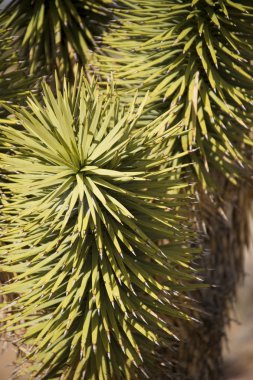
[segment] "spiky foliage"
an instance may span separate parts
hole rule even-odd
[[[165,351],[164,358],[170,358],[172,363],[180,358],[181,365],[177,365],[175,370],[167,365],[167,371],[161,379],[197,380],[222,378],[222,340],[225,334],[225,325],[229,320],[229,307],[234,298],[238,279],[242,277],[243,257],[243,250],[246,240],[247,221],[245,217],[247,205],[240,201],[245,198],[245,192],[233,186],[225,180],[225,176],[232,182],[246,173],[242,165],[247,166],[244,151],[245,145],[252,144],[249,130],[252,126],[252,67],[249,63],[252,59],[252,27],[253,8],[251,1],[203,1],[160,1],[155,3],[149,0],[136,2],[119,0],[123,8],[116,15],[116,23],[111,25],[111,30],[103,39],[103,50],[109,57],[102,60],[98,56],[100,72],[104,74],[113,71],[125,94],[128,88],[127,102],[133,88],[137,87],[144,91],[148,89],[152,91],[152,109],[147,117],[173,107],[175,113],[171,115],[170,125],[181,119],[190,133],[183,137],[180,146],[176,141],[175,150],[181,150],[191,146],[196,147],[200,150],[191,156],[201,185],[207,187],[209,194],[204,196],[200,188],[200,207],[203,212],[200,218],[200,224],[205,226],[206,237],[205,246],[209,251],[197,265],[204,267],[204,278],[218,286],[194,294],[202,311],[193,314],[201,321],[201,327],[180,324],[186,341],[180,342],[172,355]],[[211,187],[205,184],[212,184],[215,180],[216,192],[214,199],[210,198]]]
[[[112,0],[99,0],[95,2],[91,0],[78,0],[74,1],[64,0],[55,0],[51,1],[39,0],[13,0],[3,9],[0,19],[3,28],[12,28],[14,33],[18,36],[17,45],[29,64],[31,73],[44,71],[50,75],[57,68],[62,74],[71,71],[74,62],[79,61],[82,65],[86,64],[90,56],[90,48],[95,46],[94,36],[100,33],[108,18],[107,9]]]
[[[25,328],[22,342],[29,345],[27,358],[35,364],[28,368],[33,377],[41,374],[43,379],[82,379],[131,379],[139,377],[152,356],[154,345],[162,342],[163,333],[172,336],[169,317],[185,317],[183,292],[192,288],[193,273],[189,264],[195,250],[188,247],[193,234],[188,229],[187,215],[179,210],[189,199],[177,193],[177,189],[186,186],[179,181],[177,172],[181,168],[160,169],[160,165],[171,159],[152,147],[159,139],[173,137],[178,133],[178,127],[160,135],[160,130],[167,121],[169,115],[164,115],[147,126],[145,131],[135,131],[144,103],[136,109],[134,102],[128,110],[122,109],[111,85],[106,91],[100,92],[95,82],[81,81],[71,88],[65,82],[63,93],[58,90],[55,98],[47,85],[43,86],[44,96],[42,105],[33,97],[28,100],[28,108],[21,108],[16,111],[16,116],[23,129],[0,126],[4,141],[12,148],[12,155],[1,154],[2,167],[9,171],[2,186],[11,195],[4,200],[1,212],[2,237],[5,247],[1,249],[1,269],[14,275],[13,281],[3,287],[2,294],[17,292],[21,295],[10,306],[10,315],[3,321],[5,332]],[[159,247],[156,242],[163,239],[168,242]]]
[[[117,22],[112,24],[111,31],[103,37],[104,53],[108,54],[108,58],[102,58],[100,67],[102,73],[114,72],[118,83],[126,88],[138,87],[145,90],[151,90],[152,101],[159,112],[173,108],[170,118],[170,125],[182,121],[184,130],[188,130],[188,134],[182,136],[180,149],[186,150],[196,146],[199,152],[191,156],[198,176],[205,187],[207,178],[210,186],[213,177],[209,173],[209,166],[235,181],[242,174],[243,166],[247,166],[242,147],[252,143],[249,130],[252,125],[253,104],[252,100],[253,70],[250,61],[253,57],[252,36],[253,6],[251,1],[244,0],[239,3],[229,0],[204,0],[180,1],[162,0],[156,3],[151,0],[140,0],[137,5],[135,1],[119,1],[123,7],[129,6],[116,12]]]
[[[22,97],[28,94],[29,89],[35,81],[28,77],[26,74],[24,66],[19,60],[16,52],[12,46],[13,42],[13,38],[9,36],[9,32],[1,27],[0,30],[0,96],[0,103],[10,102],[18,99],[21,104]],[[0,117],[3,117],[5,113],[4,108],[0,106]]]
[[[20,62],[18,58],[17,53],[13,48],[13,38],[9,36],[9,31],[2,28],[2,25],[0,28],[0,121],[6,123],[6,119],[7,113],[3,105],[12,103],[13,101],[17,101],[22,105],[22,101],[28,93],[29,89],[34,88],[35,90],[35,79],[28,76],[26,72],[24,63]],[[5,282],[9,278],[9,274],[0,272],[0,283]],[[0,189],[0,206],[2,202],[3,189]],[[2,166],[1,168],[0,173],[3,174]],[[13,123],[9,118],[8,123]],[[1,150],[4,149],[2,145]]]

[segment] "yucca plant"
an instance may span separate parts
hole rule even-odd
[[[182,136],[181,143],[175,140],[174,148],[176,152],[197,147],[196,153],[184,158],[192,160],[197,177],[199,201],[201,212],[199,221],[206,233],[205,246],[210,253],[205,255],[198,265],[206,269],[204,278],[216,287],[194,294],[204,312],[194,314],[202,323],[202,327],[181,325],[187,341],[179,343],[174,355],[182,364],[177,373],[179,379],[203,380],[222,378],[222,339],[224,335],[224,326],[229,320],[229,307],[234,298],[236,286],[243,273],[243,250],[247,242],[248,225],[247,212],[249,197],[247,186],[239,184],[246,178],[250,179],[252,167],[248,160],[252,143],[252,34],[253,7],[251,1],[210,0],[176,1],[164,0],[156,3],[146,0],[136,1],[118,1],[122,8],[114,11],[116,19],[102,39],[103,58],[97,54],[99,73],[103,80],[112,70],[127,102],[134,88],[144,92],[150,90],[149,112],[145,115],[145,119],[154,117],[171,108],[169,126],[182,121],[182,127],[189,132]],[[168,376],[173,376],[168,369]],[[166,149],[164,143],[161,149]]]
[[[45,379],[113,379],[138,378],[150,374],[151,378],[189,380],[210,380],[221,378],[221,337],[227,317],[227,306],[233,297],[236,283],[242,272],[242,246],[246,239],[247,227],[244,194],[233,185],[249,174],[247,148],[251,145],[250,130],[252,123],[252,30],[253,5],[248,1],[217,0],[162,0],[155,3],[149,0],[98,1],[32,1],[12,0],[0,15],[0,20],[5,32],[12,36],[9,40],[28,65],[31,73],[47,73],[50,83],[55,69],[73,80],[74,62],[80,62],[88,74],[88,64],[98,61],[99,77],[103,86],[113,71],[124,107],[120,104],[113,87],[98,91],[96,83],[76,82],[73,88],[59,81],[56,90],[44,85],[44,100],[31,98],[25,108],[14,107],[9,111],[17,116],[12,128],[4,120],[0,129],[2,146],[1,167],[4,171],[1,186],[6,195],[2,200],[2,230],[0,254],[1,269],[15,277],[2,289],[2,295],[19,293],[14,303],[5,305],[2,331],[10,332],[25,353],[31,378],[39,376]],[[219,286],[194,294],[205,313],[189,310],[192,305],[184,295],[195,287],[190,262],[195,249],[189,249],[194,235],[188,227],[192,205],[185,193],[185,179],[189,183],[196,180],[201,213],[200,224],[206,226],[206,246],[209,251],[196,266],[205,268],[204,275],[207,282]],[[201,327],[180,322],[179,317],[189,319],[186,313],[201,320]],[[115,18],[99,44],[100,35],[112,14]],[[170,351],[173,332],[184,338]],[[184,178],[186,168],[195,168],[194,178]],[[141,96],[134,98],[137,87]],[[95,46],[98,50],[94,56],[91,51]],[[15,29],[9,34],[8,27]]]
[[[36,90],[36,79],[28,76],[24,62],[20,62],[17,53],[13,48],[13,37],[10,36],[9,30],[6,30],[0,27],[0,98],[0,122],[3,122],[11,124],[12,122],[11,118],[6,119],[8,114],[3,105],[18,101],[21,105],[23,100],[30,90]],[[0,283],[5,282],[9,278],[9,274],[0,272]],[[1,187],[0,192],[0,206],[2,202],[3,190]],[[6,150],[4,142],[1,147],[1,150]],[[1,175],[3,174],[3,170],[1,166]]]
[[[170,126],[181,121],[188,132],[181,137],[181,146],[175,148],[185,150],[198,147],[198,152],[189,156],[192,160],[198,177],[204,187],[212,186],[215,181],[210,171],[210,167],[235,183],[247,165],[242,149],[244,145],[252,145],[250,130],[252,123],[253,99],[252,101],[253,70],[250,61],[253,57],[251,24],[253,19],[253,7],[250,1],[245,0],[238,3],[228,0],[217,1],[209,0],[197,0],[183,2],[176,0],[162,0],[155,4],[152,0],[140,0],[137,6],[134,1],[119,1],[123,8],[114,11],[117,21],[111,24],[110,30],[102,39],[103,53],[109,57],[100,57],[100,75],[104,73],[106,77],[112,70],[119,85],[126,89],[138,88],[151,91],[151,100],[156,111],[161,112],[173,108],[170,118]]]
[[[56,68],[61,74],[71,72],[73,65],[77,61],[83,65],[89,61],[90,53],[90,48],[94,47],[95,43],[94,35],[98,35],[103,29],[104,24],[108,21],[108,7],[112,0],[99,0],[95,2],[91,0],[79,0],[75,1],[63,0],[43,1],[45,0],[13,0],[6,5],[0,15],[0,21],[3,28],[6,29],[11,27],[13,32],[17,37],[16,45],[24,57],[27,61],[31,73],[39,73],[44,72],[51,76]]]
[[[13,44],[14,38],[10,36],[9,31],[1,27],[0,28],[0,57],[1,55],[0,64],[0,103],[6,102],[19,101],[21,104],[22,97],[28,94],[29,90],[35,87],[35,81],[27,75],[26,70],[24,63],[19,61],[18,54],[13,48]],[[0,104],[0,117],[3,117],[6,113],[4,108]]]
[[[5,246],[0,248],[1,270],[13,274],[13,280],[2,288],[1,294],[19,293],[14,302],[3,307],[8,316],[2,320],[4,332],[23,331],[19,344],[27,345],[26,358],[31,363],[27,370],[33,379],[38,376],[43,379],[131,379],[146,376],[146,368],[151,369],[155,354],[154,345],[163,345],[164,336],[168,334],[173,340],[174,330],[170,324],[171,318],[188,318],[185,291],[195,287],[195,276],[190,264],[196,249],[189,246],[195,235],[189,227],[189,215],[183,208],[191,201],[188,196],[177,193],[187,185],[179,179],[185,166],[179,165],[161,169],[161,165],[181,158],[165,156],[158,148],[160,139],[177,138],[179,126],[161,134],[160,130],[168,120],[168,114],[163,115],[146,126],[145,132],[136,128],[145,103],[136,108],[134,100],[128,109],[122,108],[112,84],[100,91],[95,81],[89,82],[81,77],[72,88],[65,80],[62,93],[57,87],[55,96],[47,84],[43,85],[43,104],[39,103],[35,97],[28,98],[28,106],[12,110],[23,129],[1,125],[2,141],[10,147],[12,154],[1,153],[2,166],[7,172],[2,187],[9,196],[4,199],[1,212],[2,240]]]

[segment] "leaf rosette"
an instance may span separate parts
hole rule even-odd
[[[99,35],[109,18],[109,7],[113,1],[109,0],[98,0],[95,2],[91,0],[78,0],[74,1],[64,0],[12,0],[5,6],[1,12],[0,17],[1,24],[4,29],[12,28],[12,33],[18,37],[18,47],[24,58],[29,66],[31,74],[44,72],[51,74],[53,70],[57,69],[61,74],[72,73],[73,63],[78,62],[84,66],[90,60],[91,49],[96,45],[94,35]]]
[[[238,2],[227,0],[207,0],[177,1],[163,0],[156,4],[151,0],[142,0],[137,2],[118,0],[123,9],[115,10],[116,21],[110,25],[110,31],[104,34],[101,45],[103,52],[102,59],[97,53],[99,70],[103,73],[113,72],[118,85],[122,86],[125,95],[127,88],[130,94],[134,87],[144,91],[150,90],[152,109],[159,113],[172,108],[169,126],[182,121],[182,127],[189,132],[182,135],[181,144],[175,146],[176,151],[197,148],[197,152],[191,156],[197,176],[204,187],[218,185],[213,178],[213,171],[220,173],[235,184],[242,175],[249,176],[251,165],[247,159],[248,147],[252,147],[252,122],[253,100],[252,94],[253,74],[251,61],[253,57],[252,36],[253,5],[251,1],[245,0]],[[157,113],[149,113],[151,118]]]
[[[156,345],[162,342],[164,334],[174,335],[170,323],[171,318],[186,318],[184,293],[192,288],[195,276],[190,264],[196,249],[189,247],[194,235],[188,226],[187,206],[191,199],[178,191],[186,186],[179,178],[179,172],[185,168],[175,164],[176,157],[166,157],[155,148],[159,139],[177,138],[178,126],[162,134],[160,130],[167,123],[168,115],[164,115],[152,122],[143,130],[136,128],[146,100],[136,107],[135,100],[128,109],[122,108],[112,84],[102,92],[95,83],[80,78],[71,88],[65,80],[62,92],[56,89],[56,95],[44,84],[42,105],[32,96],[28,101],[28,107],[14,110],[19,127],[1,126],[2,139],[9,147],[9,152],[1,154],[1,164],[7,173],[2,186],[9,196],[3,199],[1,218],[3,245],[0,249],[1,270],[13,274],[13,280],[3,286],[2,294],[19,293],[14,302],[5,306],[5,311],[10,313],[3,321],[5,330],[11,332],[24,328],[22,342],[28,345],[27,358],[34,363],[28,369],[34,377],[40,375],[45,378],[83,379],[136,378],[143,374]],[[168,166],[170,159],[173,165]]]

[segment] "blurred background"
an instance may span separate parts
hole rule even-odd
[[[235,319],[228,330],[228,342],[227,347],[224,347],[225,367],[226,380],[253,380],[253,245],[251,240],[250,249],[246,252],[245,261],[245,271],[246,275],[244,283],[238,290],[237,302],[231,317]]]

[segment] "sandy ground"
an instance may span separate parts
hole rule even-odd
[[[12,347],[8,347],[8,349],[6,350],[2,350],[2,352],[0,352],[0,380],[6,380],[10,379],[11,374],[12,370],[12,361],[14,361],[16,356],[14,349]]]

